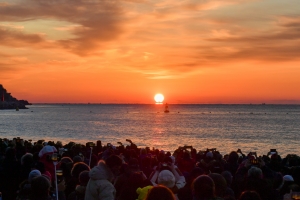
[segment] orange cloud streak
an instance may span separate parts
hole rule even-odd
[[[163,93],[168,103],[300,103],[300,96],[296,90],[299,84],[300,26],[300,9],[296,5],[270,1],[243,0],[237,1],[197,1],[191,0],[179,1],[171,0],[159,1],[129,0],[99,1],[71,0],[57,1],[31,0],[15,1],[0,2],[0,83],[18,98],[27,99],[32,102],[133,103],[153,103],[153,95],[158,92]],[[33,28],[32,22],[37,22]]]

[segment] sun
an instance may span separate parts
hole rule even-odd
[[[162,103],[164,100],[164,96],[161,94],[156,94],[154,97],[155,102],[158,103]]]

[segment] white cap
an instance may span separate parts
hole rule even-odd
[[[283,175],[283,180],[286,181],[294,181],[293,177],[290,175],[285,175],[284,177]]]
[[[175,177],[171,171],[167,170],[163,170],[159,173],[158,178],[158,184],[164,185],[165,186],[169,188],[173,188],[175,184]]]

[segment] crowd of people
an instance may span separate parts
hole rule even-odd
[[[130,140],[126,140],[126,146],[119,141],[117,147],[109,143],[103,145],[101,141],[89,142],[84,145],[71,142],[64,144],[59,142],[39,140],[35,142],[19,138],[8,139],[4,138],[0,140],[0,190],[3,200],[49,200],[122,200],[267,200],[300,199],[300,158],[296,155],[290,154],[284,157],[280,156],[276,149],[272,149],[264,155],[258,155],[254,152],[245,153],[240,150],[230,151],[225,155],[221,155],[217,149],[207,149],[203,151],[198,151],[191,146],[178,147],[174,152],[167,152],[163,150],[148,147],[140,148]]]

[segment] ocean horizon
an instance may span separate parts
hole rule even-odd
[[[226,154],[233,150],[242,149],[245,153],[256,151],[259,155],[266,154],[271,149],[277,149],[280,155],[295,154],[300,154],[298,148],[300,136],[300,105],[296,104],[183,104],[169,104],[170,113],[164,113],[164,104],[133,104],[75,103],[35,103],[26,109],[17,111],[13,110],[0,110],[0,138],[8,138],[19,137],[35,141],[42,139],[49,141],[61,141],[65,144],[71,141],[78,143],[94,142],[101,140],[102,144],[111,143],[116,146],[121,142],[126,145],[126,139],[130,139],[139,147],[153,147],[173,152],[178,146],[191,145],[198,150],[204,150],[208,148],[217,148],[222,154]]]

